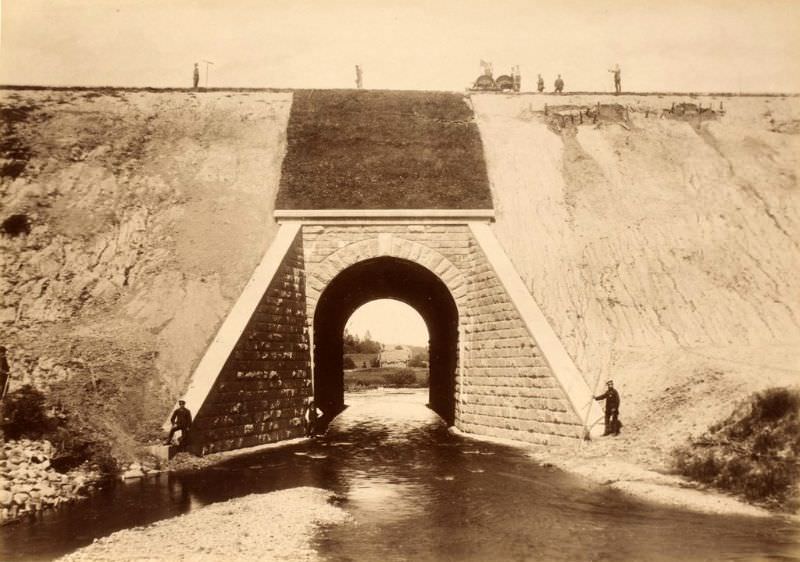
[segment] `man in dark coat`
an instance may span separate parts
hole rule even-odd
[[[562,93],[563,91],[564,86],[564,82],[560,74],[559,74],[555,82],[554,87],[556,93]]]
[[[321,412],[316,406],[313,397],[309,397],[306,402],[306,406],[303,415],[304,423],[306,431],[306,436],[311,437],[315,436],[317,431],[317,421]]]
[[[185,400],[179,400],[179,406],[173,413],[170,419],[172,425],[168,437],[165,442],[165,446],[172,444],[172,439],[175,433],[179,430],[181,431],[181,444],[185,444],[187,441],[189,430],[192,420],[191,412],[185,407]]]
[[[605,400],[605,428],[603,436],[611,434],[618,435],[620,431],[620,424],[618,420],[620,400],[619,394],[613,386],[613,380],[607,381],[607,392],[593,398],[596,400]]]
[[[10,378],[10,368],[6,356],[6,349],[4,346],[0,346],[0,400],[4,397],[8,389]]]
[[[615,90],[615,95],[621,94],[621,70],[618,64],[617,64],[611,69],[608,71],[613,73],[614,82]]]

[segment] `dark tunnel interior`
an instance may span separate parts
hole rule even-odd
[[[440,279],[429,270],[411,261],[390,257],[379,257],[360,262],[343,271],[332,280],[321,295],[314,315],[314,384],[316,405],[323,411],[322,425],[326,425],[344,409],[343,337],[345,325],[354,311],[364,304],[377,299],[390,298],[404,302],[416,310],[426,323],[429,336],[429,405],[449,426],[455,422],[455,374],[458,350],[458,313],[456,305],[448,289]]]

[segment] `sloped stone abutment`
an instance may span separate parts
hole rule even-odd
[[[570,402],[528,327],[473,232],[476,224],[486,224],[486,212],[453,220],[434,216],[424,220],[395,221],[382,219],[342,222],[305,220],[302,231],[306,273],[308,317],[313,320],[315,394],[320,402],[336,413],[343,405],[342,344],[344,324],[357,307],[376,298],[396,298],[415,308],[425,320],[430,334],[430,406],[447,422],[467,432],[539,443],[547,443],[581,436],[582,425],[578,407]]]
[[[303,402],[313,395],[328,422],[345,408],[343,369],[343,331],[349,317],[359,306],[376,299],[391,298],[407,303],[421,314],[429,331],[430,406],[447,423],[469,433],[546,445],[582,437],[592,404],[590,392],[490,230],[491,211],[427,212],[432,216],[419,216],[419,212],[354,212],[276,211],[281,231],[198,367],[186,397],[190,407],[198,412],[194,449],[203,452],[231,449],[303,436]]]

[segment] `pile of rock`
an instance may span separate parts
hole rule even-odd
[[[119,477],[123,480],[142,478],[148,475],[160,472],[158,468],[146,463],[134,462],[123,464],[119,473]]]
[[[19,518],[27,514],[34,514],[44,509],[70,502],[83,497],[94,489],[95,484],[99,478],[99,474],[86,470],[78,469],[65,473],[59,473],[49,465],[55,449],[50,442],[23,439],[18,441],[0,441],[0,524]]]

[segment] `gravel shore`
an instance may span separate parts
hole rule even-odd
[[[553,465],[565,471],[579,475],[601,485],[609,486],[646,501],[650,501],[664,506],[675,507],[703,513],[768,517],[774,514],[765,509],[748,504],[741,500],[714,490],[704,488],[679,476],[662,473],[614,457],[611,452],[612,440],[599,440],[583,446],[576,442],[575,446],[554,446],[543,448],[503,439],[467,434],[451,428],[452,433],[471,439],[499,444],[528,450],[530,457],[540,463]]]
[[[119,531],[96,541],[92,544],[60,559],[64,561],[134,560],[139,561],[164,561],[189,560],[193,561],[270,560],[312,561],[319,559],[311,543],[315,531],[319,526],[341,523],[348,519],[348,514],[340,508],[330,505],[331,492],[319,488],[301,487],[264,494],[254,494],[207,506],[182,516],[160,521],[148,526]]]

